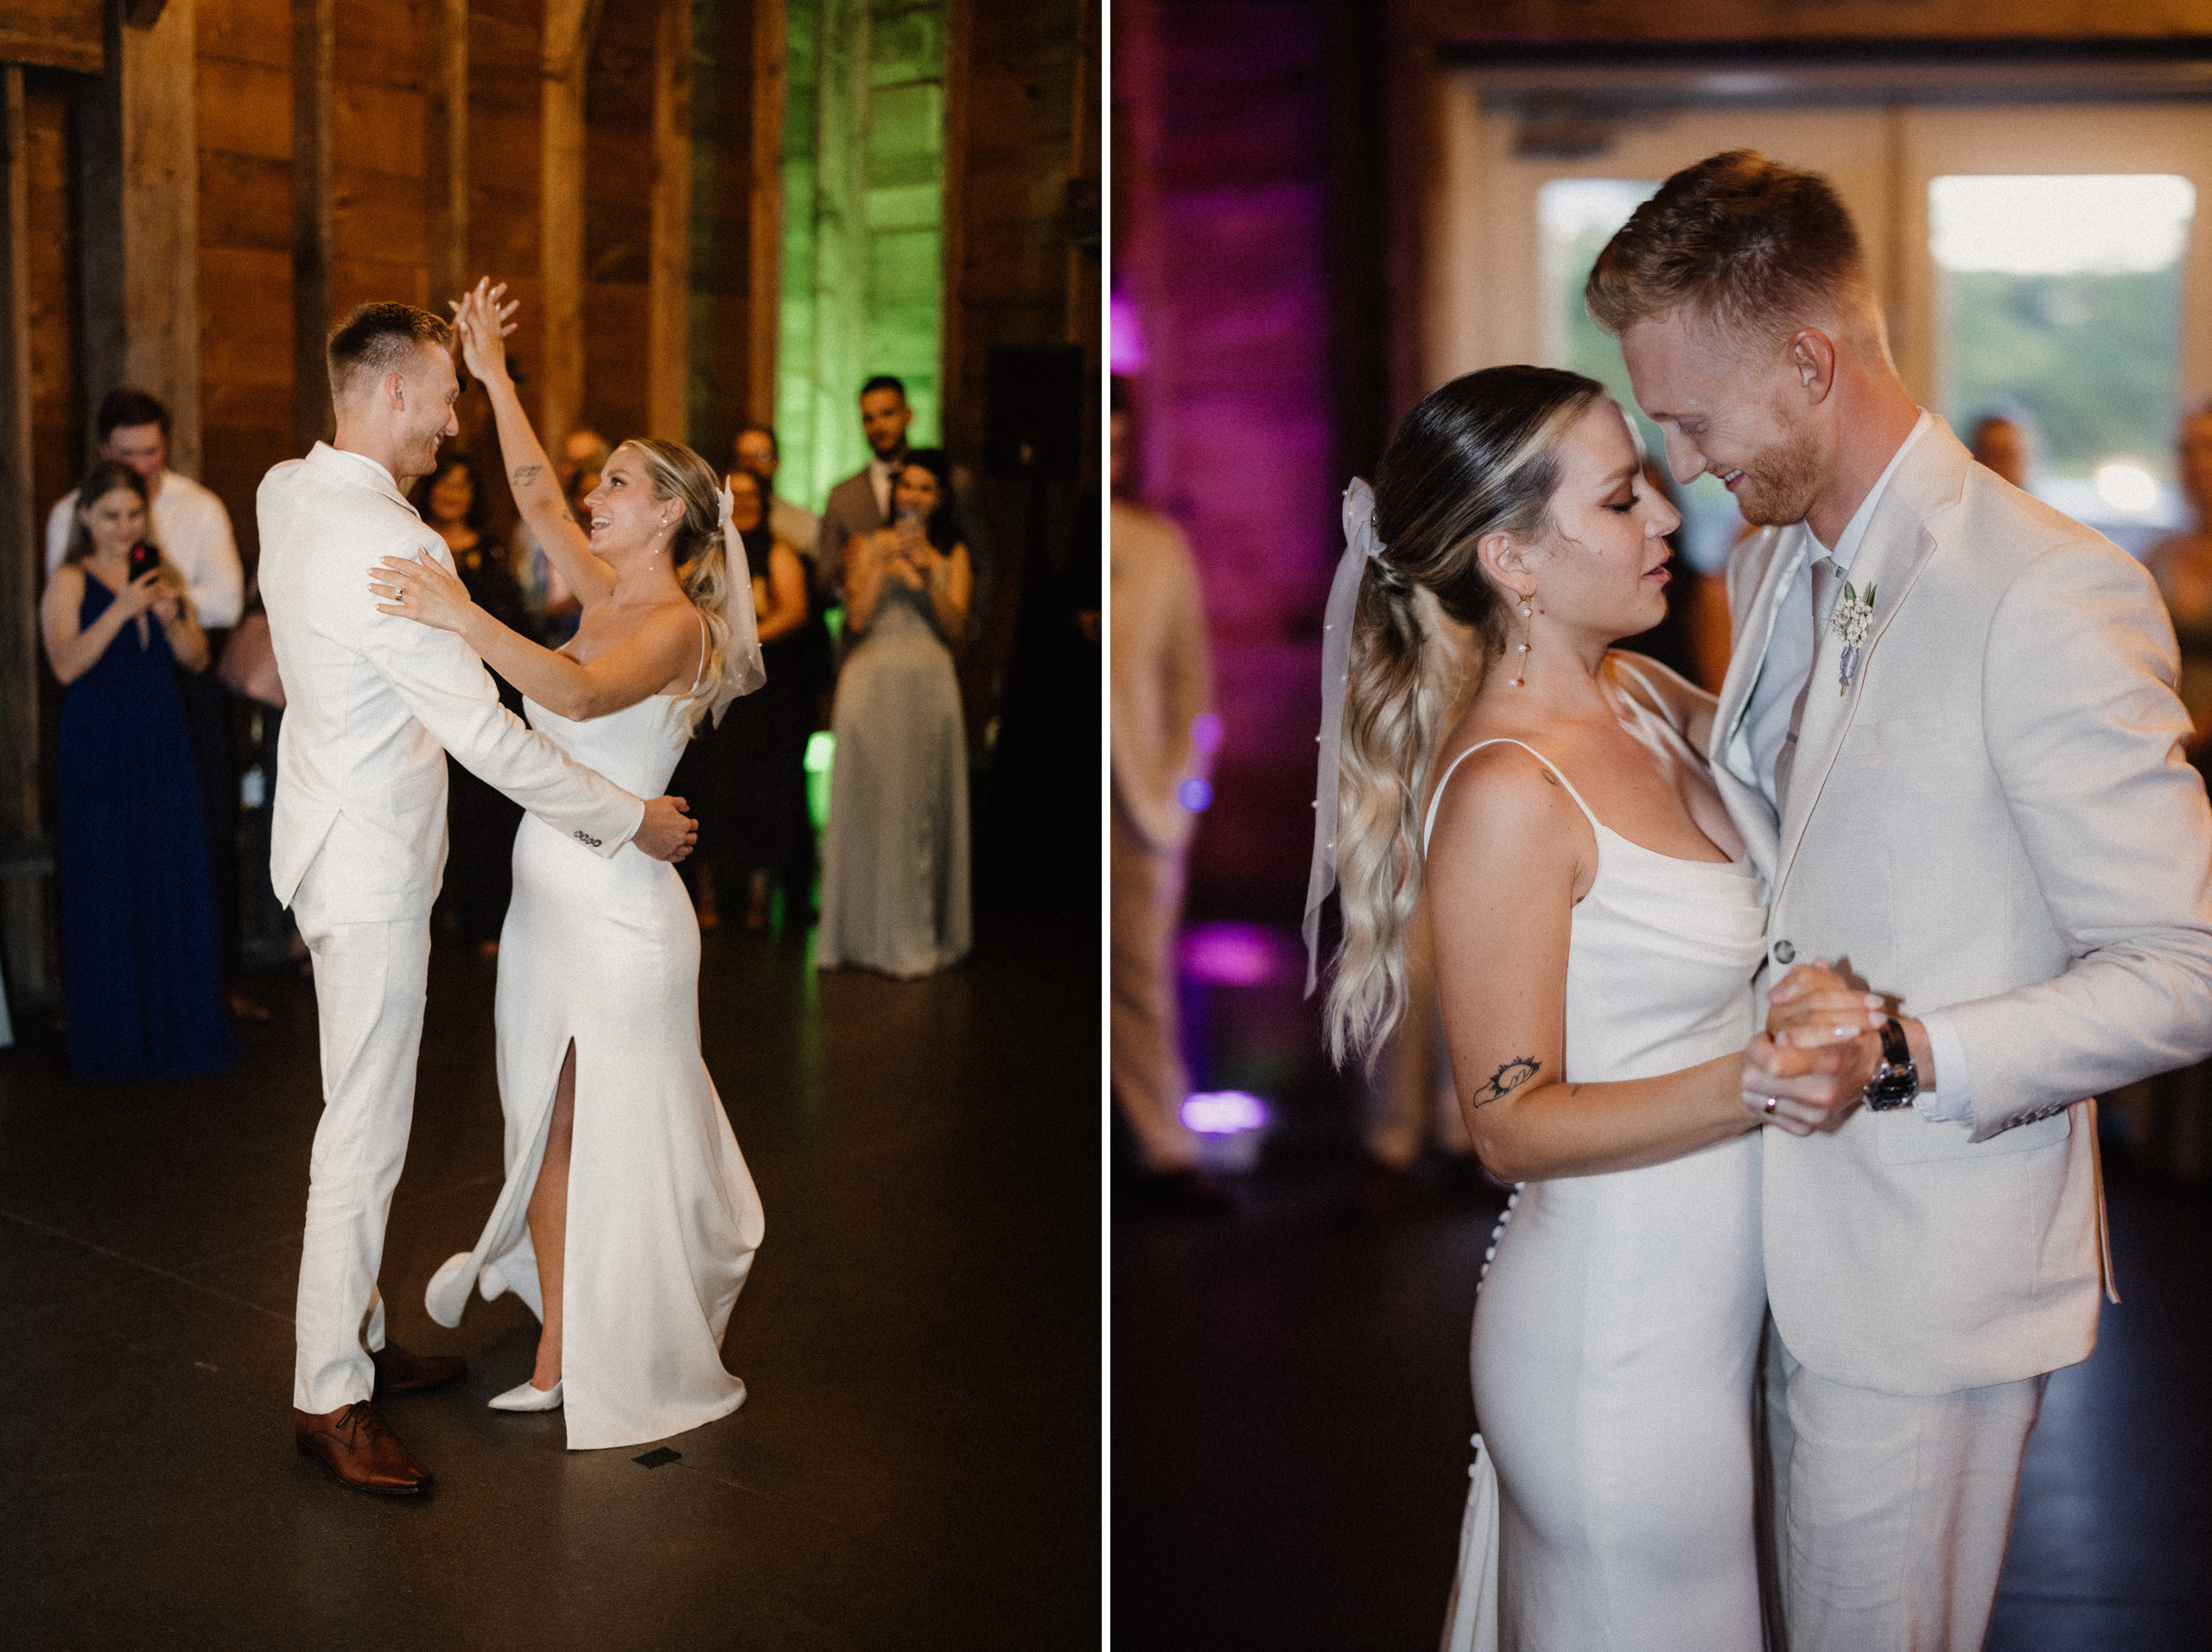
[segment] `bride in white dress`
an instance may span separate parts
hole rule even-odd
[[[1521,1184],[1479,1289],[1471,1348],[1479,1447],[1446,1646],[1568,1652],[1756,1652],[1763,1636],[1753,1515],[1752,1382],[1764,1306],[1758,1219],[1760,1127],[1808,1132],[1841,1116],[1833,1040],[1880,1024],[1882,1010],[1822,968],[1802,966],[1778,992],[1771,1033],[1759,1033],[1750,982],[1763,951],[1763,894],[1701,759],[1713,702],[1670,670],[1609,647],[1662,618],[1673,510],[1647,488],[1625,418],[1594,381],[1553,370],[1510,366],[1467,376],[1433,393],[1408,416],[1379,466],[1374,492],[1355,482],[1325,645],[1324,784],[1309,924],[1332,875],[1341,873],[1344,932],[1327,996],[1325,1027],[1336,1058],[1374,1052],[1403,1011],[1403,935],[1417,900],[1429,902],[1444,1026],[1474,1144],[1494,1174]],[[1789,1078],[1762,1077],[1745,1059],[1754,1037],[1767,1044]]]
[[[457,1325],[473,1286],[489,1299],[512,1288],[543,1322],[532,1377],[489,1402],[503,1411],[563,1410],[570,1449],[627,1446],[694,1428],[737,1409],[747,1391],[723,1367],[719,1345],[764,1229],[758,1197],[700,1052],[697,1013],[698,925],[674,868],[628,848],[603,860],[527,818],[516,836],[513,895],[501,937],[495,1017],[506,1179],[474,1249],[449,1259],[428,1287],[428,1310],[442,1325]],[[460,581],[435,564],[389,560],[381,609],[454,632],[524,694],[529,721],[579,762],[647,797],[661,792],[696,723],[762,680],[751,607],[746,569],[732,556],[718,476],[690,449],[659,441],[625,442],[607,462],[587,537],[569,513],[506,372],[502,335],[513,307],[482,282],[457,308],[465,359],[491,395],[518,506],[583,607],[576,636],[557,654],[518,636],[473,606]]]

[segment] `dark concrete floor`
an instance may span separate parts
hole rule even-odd
[[[1233,1220],[1204,1221],[1154,1213],[1122,1189],[1112,1209],[1113,1643],[1147,1652],[1427,1649],[1438,1642],[1456,1552],[1473,1418],[1465,1350],[1477,1274],[1503,1196],[1449,1194],[1439,1176],[1403,1210],[1379,1222],[1346,1217],[1354,1146],[1348,1125],[1317,1125],[1313,1109],[1289,1117]],[[2031,1454],[1988,1652],[2196,1652],[2212,1642],[2212,1196],[2137,1174],[2118,1156],[2107,1159],[2115,1264],[2126,1304],[2106,1308],[2094,1357],[2054,1377]]]
[[[751,1398],[734,1416],[665,1442],[681,1459],[649,1470],[632,1450],[569,1453],[556,1420],[490,1413],[484,1401],[528,1375],[536,1324],[513,1298],[475,1302],[456,1331],[429,1321],[421,1293],[435,1265],[472,1242],[498,1188],[500,1135],[490,1024],[493,965],[461,952],[435,955],[411,1155],[393,1208],[383,1275],[396,1340],[469,1358],[465,1385],[384,1405],[397,1433],[439,1478],[425,1498],[387,1501],[350,1491],[290,1448],[291,1313],[308,1148],[319,1108],[311,989],[259,981],[276,1019],[241,1031],[246,1059],[226,1079],[122,1089],[73,1083],[50,1032],[0,1058],[0,1644],[41,1648],[428,1648],[1046,1649],[1096,1646],[1099,1613],[1098,936],[1095,913],[988,915],[970,966],[923,983],[813,973],[799,947],[729,934],[709,939],[701,982],[707,1056],[765,1202],[768,1234],[724,1345]]]

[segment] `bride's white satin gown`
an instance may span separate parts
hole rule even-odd
[[[1759,1147],[1756,1132],[1654,1167],[1524,1184],[1509,1210],[1480,1289],[1472,1329],[1471,1369],[1481,1444],[1446,1646],[1456,1652],[1757,1652],[1762,1641],[1753,1520],[1751,1394],[1764,1302],[1758,1210]],[[1740,1050],[1755,1029],[1751,979],[1762,957],[1764,921],[1756,875],[1745,864],[1682,861],[1638,846],[1599,823],[1562,772],[1552,769],[1590,819],[1599,846],[1598,876],[1573,913],[1567,988],[1565,1079],[1576,1083],[1660,1076]]]
[[[744,1403],[745,1385],[723,1369],[719,1344],[764,1231],[760,1203],[700,1052],[697,987],[700,939],[694,910],[675,868],[627,844],[611,860],[588,852],[526,814],[513,847],[513,895],[502,933],[496,1001],[498,1073],[505,1123],[505,1183],[474,1250],[453,1256],[431,1280],[426,1304],[439,1324],[458,1325],[473,1284],[489,1299],[511,1288],[543,1319],[538,1274],[524,1216],[541,1163],[563,1055],[574,1039],[576,1069],[563,1292],[563,1392],[569,1448],[626,1446],[681,1433],[725,1415]],[[577,723],[525,702],[530,722],[580,763],[642,797],[662,794],[689,736],[675,698],[658,695],[607,716]]]

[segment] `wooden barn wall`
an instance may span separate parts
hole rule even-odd
[[[692,84],[693,186],[689,405],[691,442],[710,464],[728,468],[737,428],[753,417],[753,246],[751,200],[756,121],[760,113],[754,98],[756,9],[753,0],[696,0],[695,16],[696,54]]]
[[[586,80],[587,155],[585,181],[585,421],[613,442],[654,433],[648,429],[646,341],[654,157],[652,142],[654,42],[650,6],[631,10],[612,6],[603,15],[590,55]]]
[[[29,324],[34,489],[41,532],[48,504],[79,483],[88,460],[82,436],[86,413],[78,369],[77,250],[70,206],[72,89],[67,76],[35,73],[25,76],[25,125],[29,155],[29,222],[35,227],[29,238]]]

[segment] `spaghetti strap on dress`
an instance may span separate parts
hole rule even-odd
[[[1765,1301],[1758,1223],[1759,1144],[1755,1132],[1656,1166],[1523,1184],[1502,1225],[1479,1287],[1470,1359],[1479,1426],[1457,1579],[1443,1642],[1447,1651],[1758,1652],[1762,1636],[1753,1527],[1751,1388]],[[1740,1050],[1754,1029],[1751,976],[1763,954],[1764,913],[1756,875],[1745,862],[1681,860],[1640,846],[1605,827],[1558,766],[1527,743],[1511,740],[1547,766],[1592,822],[1599,869],[1572,916],[1567,970],[1565,1080],[1576,1083],[1652,1077]],[[1458,765],[1490,740],[1459,753],[1436,786],[1437,797]]]

